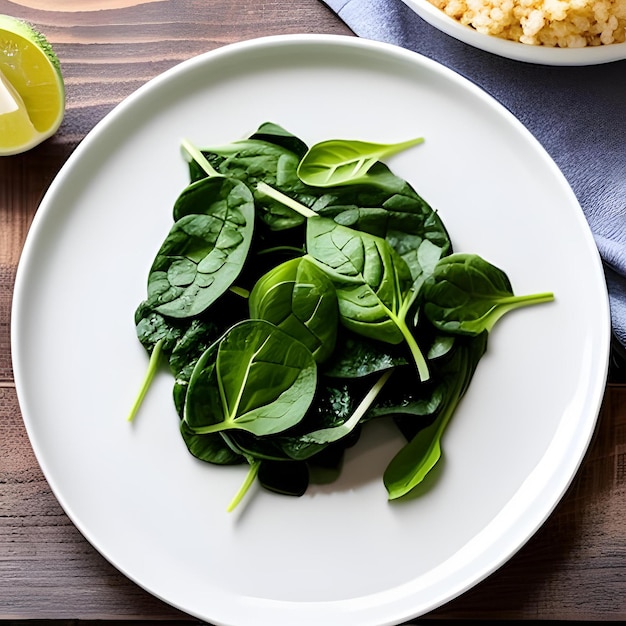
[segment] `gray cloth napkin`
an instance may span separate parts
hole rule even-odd
[[[613,333],[619,347],[626,350],[626,61],[583,67],[565,67],[545,66],[509,60],[471,47],[439,31],[424,21],[400,0],[323,0],[357,35],[365,38],[395,44],[436,60],[477,84],[506,107],[534,134],[563,172],[583,208],[603,260],[609,293]]]

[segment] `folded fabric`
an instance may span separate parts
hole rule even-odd
[[[626,345],[626,61],[579,67],[544,66],[505,59],[464,44],[430,26],[400,0],[324,0],[358,36],[401,46],[429,57],[456,71],[481,87],[511,111],[536,137],[555,161],[570,184],[585,213],[605,267],[614,336],[622,347]]]

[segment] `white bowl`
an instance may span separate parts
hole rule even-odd
[[[558,48],[530,45],[503,39],[482,33],[452,18],[426,0],[402,0],[406,5],[417,13],[422,19],[443,32],[463,42],[488,52],[510,59],[545,65],[564,66],[577,66],[601,64],[626,59],[626,43],[621,43],[599,46],[580,48]]]

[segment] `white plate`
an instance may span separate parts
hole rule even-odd
[[[15,284],[12,345],[18,394],[32,446],[54,493],[75,525],[112,564],[154,595],[192,615],[218,625],[291,626],[368,626],[399,623],[435,608],[473,586],[505,562],[547,518],[573,478],[592,435],[605,385],[609,338],[609,313],[600,261],[583,213],[560,171],[534,139],[510,113],[474,85],[436,63],[396,47],[350,37],[286,36],[233,44],[190,60],[149,82],[109,114],[76,149],[46,194],[27,239]],[[275,121],[311,143],[336,136],[388,142],[424,134],[426,143],[388,162],[440,211],[458,251],[476,252],[507,271],[517,293],[554,290],[556,302],[509,314],[493,332],[488,352],[444,439],[445,459],[422,498],[390,505],[380,475],[401,440],[380,424],[373,424],[348,460],[341,481],[294,499],[256,490],[241,509],[230,515],[224,511],[246,470],[211,466],[192,459],[180,438],[168,374],[159,375],[134,425],[125,420],[148,361],[134,334],[133,311],[144,295],[147,270],[171,222],[171,204],[187,182],[187,170],[178,149],[182,137],[201,145],[227,142],[245,135],[266,120]]]
[[[465,43],[488,52],[510,59],[538,64],[560,66],[576,66],[593,65],[622,60],[626,59],[626,43],[580,48],[558,48],[529,45],[518,42],[503,39],[482,33],[452,18],[426,0],[401,0],[428,23],[445,33]]]

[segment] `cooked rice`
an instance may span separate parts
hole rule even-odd
[[[451,17],[483,33],[527,44],[567,48],[576,48],[626,42],[626,0],[430,0],[430,2]]]

